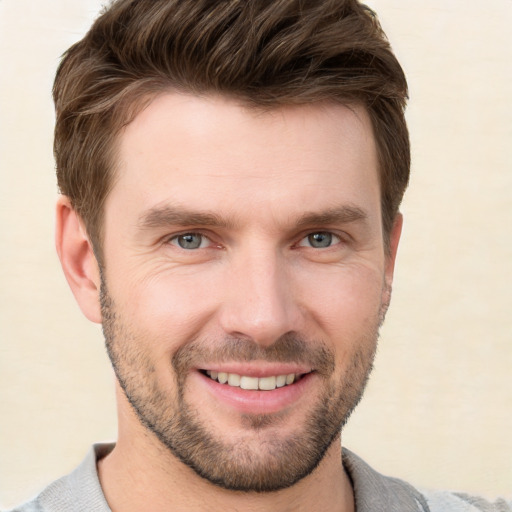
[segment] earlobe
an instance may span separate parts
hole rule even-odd
[[[98,264],[82,221],[72,206],[68,197],[62,195],[57,202],[56,211],[56,249],[67,281],[82,311],[89,320],[101,324],[100,289],[100,274]]]

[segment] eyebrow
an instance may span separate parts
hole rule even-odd
[[[298,228],[317,225],[324,225],[345,224],[357,222],[366,222],[368,218],[368,214],[364,210],[359,207],[350,205],[346,205],[341,207],[329,209],[319,212],[306,212],[300,217],[296,224]]]
[[[199,225],[204,226],[229,228],[233,227],[235,223],[228,219],[226,219],[213,212],[202,212],[190,211],[180,208],[174,208],[169,205],[164,207],[154,207],[140,216],[138,224],[140,228],[156,228],[174,225],[184,226],[193,225]]]
[[[237,223],[232,219],[223,217],[213,212],[203,212],[191,211],[181,208],[176,208],[169,206],[155,207],[142,214],[138,222],[139,228],[143,229],[147,228],[152,229],[169,226],[204,226],[231,229],[235,227]],[[312,226],[343,224],[366,221],[368,217],[367,213],[358,206],[345,205],[341,207],[328,209],[318,212],[304,212],[294,224],[296,229]]]

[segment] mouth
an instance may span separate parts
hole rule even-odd
[[[220,410],[225,410],[230,414],[234,411],[238,413],[247,415],[280,413],[286,410],[289,411],[314,397],[319,385],[315,370],[304,365],[280,364],[272,365],[242,364],[230,363],[221,368],[197,368],[195,374],[199,379],[193,378],[192,382],[196,382],[201,388],[200,396],[204,392],[216,402],[215,410],[218,416]]]
[[[203,370],[202,373],[212,380],[228,386],[245,390],[251,390],[270,391],[288,386],[302,379],[306,374],[293,373],[287,374],[262,377],[257,377],[224,372],[220,372],[208,370]]]

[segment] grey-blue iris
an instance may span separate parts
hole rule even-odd
[[[318,232],[309,235],[308,240],[312,247],[317,248],[325,248],[330,246],[332,242],[332,234],[325,232]]]
[[[194,233],[188,233],[178,237],[178,243],[181,248],[186,249],[196,249],[200,247],[202,240],[202,235]]]

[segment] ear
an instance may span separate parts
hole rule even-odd
[[[398,213],[395,219],[389,238],[389,246],[386,251],[385,256],[384,285],[382,290],[380,316],[380,326],[383,323],[391,300],[392,286],[395,262],[402,229],[403,221],[402,214]]]
[[[100,290],[100,274],[98,264],[84,226],[81,219],[71,205],[69,198],[62,195],[57,201],[56,212],[56,249],[67,281],[84,315],[90,320],[96,323],[101,323]]]
[[[397,213],[389,238],[389,248],[386,254],[386,258],[385,275],[386,284],[390,289],[392,284],[395,264],[397,252],[402,230],[403,222],[403,217],[401,213]]]

